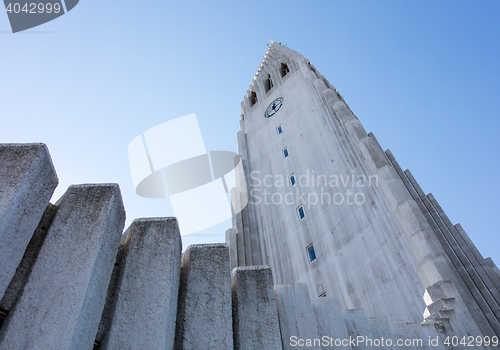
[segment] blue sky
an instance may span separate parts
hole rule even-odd
[[[500,1],[279,1],[173,2],[152,0],[146,3],[82,0],[71,12],[49,23],[18,34],[11,34],[6,13],[0,16],[0,138],[1,142],[45,142],[49,147],[60,181],[53,200],[60,197],[71,183],[119,182],[127,212],[127,226],[137,217],[174,215],[168,201],[141,198],[135,194],[128,165],[127,148],[130,141],[142,132],[165,121],[196,112],[207,150],[235,150],[241,102],[267,48],[268,39],[273,39],[303,54],[337,88],[368,131],[373,131],[384,149],[390,148],[402,167],[410,169],[426,193],[432,192],[453,222],[460,222],[483,254],[500,263],[500,236],[496,219],[500,213],[499,156],[499,114],[497,105],[500,89]],[[223,233],[231,224],[225,223],[207,231],[204,235],[188,236],[184,243],[223,240]]]

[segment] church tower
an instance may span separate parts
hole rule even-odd
[[[500,334],[500,272],[490,259],[484,259],[459,225],[453,225],[432,195],[425,195],[409,171],[402,171],[391,152],[383,150],[372,133],[368,134],[339,93],[302,55],[278,43],[272,41],[243,100],[237,148],[243,165],[243,173],[237,174],[237,186],[231,193],[233,204],[246,208],[233,217],[233,228],[227,231],[226,238],[230,248],[231,266],[271,265],[275,284],[307,283],[311,296],[337,296],[344,309],[364,308],[368,317],[384,317],[418,323],[427,320],[451,317],[451,310],[456,320],[455,327],[471,334]]]

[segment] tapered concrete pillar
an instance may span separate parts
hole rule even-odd
[[[47,148],[44,144],[0,144],[0,151],[0,291],[0,299],[2,298],[17,269],[27,246],[41,218],[58,183],[58,179]]]
[[[231,285],[228,247],[224,244],[204,244],[189,246],[183,255],[182,262],[178,304],[175,349],[233,349],[231,290]]]
[[[295,349],[302,346],[308,349],[321,349],[320,344],[320,338],[315,318],[315,313],[310,299],[307,284],[287,284],[285,285],[276,285],[275,290],[277,301],[278,310],[283,349],[287,350]],[[307,343],[307,339],[312,340],[312,342]],[[314,340],[318,340],[315,345]]]
[[[92,349],[105,301],[106,293],[122,233],[125,217],[121,195],[117,184],[105,185],[81,185],[71,186],[57,204],[59,208],[46,237],[27,283],[15,307],[9,314],[0,332],[0,350],[26,349],[40,350],[51,349]]]
[[[134,220],[123,239],[119,249],[119,254],[108,292],[108,296],[99,334],[103,338],[98,347],[100,349],[172,349],[174,342],[182,247],[177,218],[145,218]]]
[[[232,272],[233,315],[234,349],[282,349],[276,302],[273,283],[273,279],[270,267],[258,266],[253,266],[249,267],[237,267]]]

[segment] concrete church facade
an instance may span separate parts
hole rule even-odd
[[[233,219],[233,228],[226,233],[230,249],[232,266],[268,265],[272,268],[275,284],[307,283],[310,296],[337,296],[343,309],[363,308],[368,316],[417,322],[436,318],[436,312],[448,299],[455,298],[455,310],[468,331],[500,335],[500,316],[499,271],[491,260],[482,257],[460,225],[453,225],[432,195],[425,195],[409,171],[403,171],[389,150],[384,152],[372,133],[368,134],[339,93],[302,55],[278,43],[271,43],[242,103],[238,149],[243,163],[244,175],[238,177],[238,188],[233,190],[232,199],[248,206]],[[430,296],[436,288],[441,290],[439,299]]]
[[[125,210],[118,184],[73,184],[55,204],[48,203],[59,181],[46,144],[0,144],[0,350],[41,349],[75,350],[126,349],[331,349],[443,349],[498,348],[500,273],[491,259],[484,259],[459,225],[453,226],[432,195],[425,195],[409,171],[403,171],[389,151],[383,152],[372,133],[368,135],[340,95],[303,56],[275,42],[269,48],[243,102],[238,143],[242,171],[236,171],[236,187],[231,190],[231,200],[238,214],[233,216],[233,228],[226,232],[227,243],[190,245],[184,253],[177,218],[138,218],[124,232]]]

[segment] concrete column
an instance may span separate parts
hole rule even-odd
[[[134,220],[123,239],[119,249],[121,257],[117,263],[109,289],[105,312],[102,319],[100,329],[107,328],[100,349],[172,349],[174,342],[178,292],[180,273],[182,247],[177,218],[145,218]]]
[[[248,191],[252,188],[251,186],[252,182],[250,174],[248,171],[248,158],[246,137],[242,127],[242,131],[237,133],[238,151],[241,158],[241,163],[242,169],[238,167],[236,168],[240,170],[236,175],[236,180],[237,186],[240,188],[242,203],[247,203],[247,205],[244,209],[245,213],[243,217],[243,225],[244,231],[250,235],[251,250],[251,254],[253,265],[258,265],[263,264],[261,254],[259,234],[255,214],[255,209],[248,197]]]
[[[316,323],[315,315],[309,295],[307,284],[287,284],[285,285],[276,285],[275,288],[283,349],[288,350],[295,349],[300,345],[299,341],[303,340],[308,349],[321,349],[320,345],[318,329]],[[306,338],[312,341],[311,346],[306,343]],[[314,343],[315,338],[319,342]]]
[[[233,319],[234,341],[234,349],[282,349],[280,333],[272,273],[270,267],[258,266],[253,266],[249,267],[237,267],[232,272]]]
[[[238,187],[236,187],[230,190],[231,201],[233,208],[233,212],[234,213],[232,220],[233,227],[236,231],[236,246],[238,262],[237,266],[246,266],[245,251],[245,243],[243,235],[243,219],[241,205],[241,200],[240,191]]]
[[[45,144],[0,144],[0,151],[0,279],[0,299],[2,298],[17,269],[27,246],[41,218],[58,183],[58,179],[47,148]]]
[[[182,262],[177,315],[175,349],[233,349],[232,318],[231,291],[231,284],[228,247],[224,244],[189,245],[183,255]]]
[[[229,249],[230,261],[230,269],[233,270],[234,268],[238,266],[237,244],[236,237],[236,230],[233,228],[226,230],[225,237],[227,238],[225,239]]]
[[[4,295],[0,302],[0,327],[1,327],[6,316],[13,308],[24,287],[28,280],[41,248],[45,240],[48,230],[57,211],[57,207],[51,204],[49,204],[43,215],[41,220],[32,237],[27,247],[21,262]]]
[[[121,195],[118,184],[82,185],[71,186],[57,204],[59,208],[35,263],[28,281],[16,305],[7,318],[0,332],[0,348],[4,350],[11,349],[31,349],[35,350],[56,349],[91,349],[94,341],[103,309],[107,290],[123,228],[125,217]]]
[[[348,346],[342,345],[342,340],[348,339],[348,335],[340,303],[337,297],[316,297],[312,299],[312,303],[314,310],[318,329],[320,337],[326,336],[330,339],[328,345],[322,344],[324,349],[330,349],[333,347],[336,349],[352,349]],[[338,343],[334,342],[339,339]]]
[[[255,264],[253,260],[252,238],[251,236],[248,217],[248,206],[243,209],[241,213],[242,221],[242,225],[243,231],[241,232],[243,236],[244,244],[244,248],[246,266],[250,266]],[[244,195],[240,192],[240,198]]]

